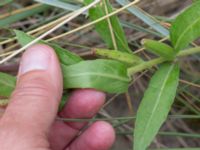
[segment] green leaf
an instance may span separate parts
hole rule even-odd
[[[111,16],[110,19],[111,24],[114,35],[114,37],[116,41],[117,46],[117,50],[119,50],[125,52],[131,52],[130,47],[129,49],[128,43],[126,39],[125,34],[122,27],[121,26],[117,16]],[[115,49],[115,47],[112,39],[111,32],[110,27],[109,29],[109,24],[107,19],[106,19],[102,21],[101,21],[96,24],[95,23],[96,31],[97,31],[108,46],[109,48],[114,49]],[[105,6],[104,4],[99,4],[95,7],[90,9],[89,12],[89,16],[91,20],[96,20],[106,15]],[[113,10],[112,6],[111,5],[108,0],[106,0],[106,5],[108,9],[108,11],[110,14]],[[85,4],[89,4],[94,1],[92,0],[84,0]]]
[[[106,92],[115,93],[121,93],[127,90],[129,81],[130,81],[129,77],[127,75],[127,66],[119,62],[110,60],[102,60],[84,61],[78,56],[68,51],[64,50],[57,45],[45,43],[44,41],[40,41],[41,44],[41,42],[49,45],[53,47],[58,55],[61,61],[62,71],[63,69],[64,83],[64,87],[65,89],[72,88],[95,88]],[[15,31],[17,36],[17,38],[22,45],[24,45],[28,43],[34,39],[21,31]]]
[[[52,47],[55,51],[61,63],[65,65],[70,65],[75,64],[83,60],[82,58],[75,54],[71,52],[70,51],[63,48],[55,44],[48,44],[47,42],[48,45]]]
[[[156,41],[154,40],[144,39],[143,38],[142,43],[145,46],[146,50],[147,50],[155,54],[164,58],[168,60],[173,60],[176,54],[173,48],[168,45],[167,44]]]
[[[73,65],[67,66],[62,66],[63,73],[64,79],[64,88],[94,88],[105,92],[114,93],[122,93],[126,91],[127,91],[130,80],[130,79],[127,75],[127,69],[125,65],[117,61],[112,60],[108,60],[98,59],[99,60],[95,60],[83,61],[79,63]]]
[[[15,87],[16,79],[15,77],[5,73],[0,72],[0,96],[2,97],[6,97],[6,98],[10,96]]]
[[[135,55],[129,53],[117,51],[118,50],[112,50],[102,49],[96,48],[92,51],[94,51],[94,54],[100,56],[105,57],[111,59],[117,60],[129,65],[137,65],[143,62],[143,60],[139,57]]]
[[[189,44],[191,42],[200,36],[200,29],[199,31],[200,25],[200,16],[199,18],[200,12],[200,0],[192,5],[181,14],[177,17],[170,30],[170,35],[171,41],[174,47],[174,48],[177,52],[187,47]]]
[[[18,30],[14,30],[14,31],[16,35],[16,37],[18,41],[21,45],[22,46],[24,46],[31,42],[31,41],[35,39],[35,38],[29,35],[22,31]],[[40,41],[40,42],[37,43],[44,43]]]
[[[46,44],[52,47],[55,51],[58,56],[59,59],[61,63],[65,65],[69,65],[77,63],[83,60],[82,59],[82,58],[75,54],[55,44],[50,44],[46,42],[41,40],[41,41],[37,43],[39,43]],[[14,30],[14,31],[16,34],[17,39],[22,46],[24,46],[29,43],[33,40],[35,39],[35,38],[23,32],[18,30]]]
[[[152,141],[161,126],[166,119],[171,107],[175,97],[178,84],[179,80],[179,65],[175,64],[167,63],[161,65],[159,69],[152,78],[148,87],[148,88],[145,93],[137,113],[136,122],[134,133],[134,150],[146,150],[146,149]]]

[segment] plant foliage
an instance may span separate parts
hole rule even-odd
[[[198,1],[194,3],[187,9],[181,14],[177,17],[170,30],[170,38],[175,50],[178,52],[188,46],[190,42],[191,42],[200,36],[200,29],[199,31],[200,25],[200,17],[199,19],[200,11],[200,1]]]
[[[117,16],[112,16],[95,24],[95,28],[103,40],[108,46],[104,49],[99,49],[95,48],[93,51],[98,56],[106,58],[107,59],[84,60],[77,55],[63,48],[56,44],[43,41],[39,41],[38,43],[50,45],[54,49],[60,61],[62,69],[64,81],[64,90],[79,88],[95,88],[95,89],[110,93],[123,93],[127,91],[132,77],[134,74],[145,69],[149,69],[154,65],[161,63],[158,67],[157,70],[151,79],[148,87],[145,92],[138,110],[135,124],[134,135],[134,150],[146,150],[158,132],[160,128],[166,119],[169,112],[174,101],[179,81],[180,68],[177,61],[180,56],[184,56],[188,54],[200,52],[199,48],[194,48],[189,51],[185,50],[186,51],[178,52],[185,48],[194,40],[200,36],[200,17],[200,1],[197,1],[177,17],[170,29],[170,38],[172,46],[166,44],[158,41],[145,39],[142,43],[145,49],[158,56],[156,60],[145,61],[131,52],[122,27]],[[8,98],[14,89],[16,80],[15,77],[4,73],[0,73],[0,96]],[[96,20],[114,11],[113,8],[108,0],[104,0],[95,7],[89,10],[89,16],[91,20]],[[17,41],[23,46],[35,39],[35,38],[21,31],[15,30]],[[140,17],[146,14],[138,14],[139,9],[132,9],[130,11]],[[92,2],[94,0],[83,0],[86,5]],[[63,97],[69,97],[67,92]],[[167,31],[162,27],[160,31]],[[64,105],[63,100],[60,104]],[[147,17],[145,21],[150,20]],[[116,49],[114,50],[107,50],[109,49]],[[168,32],[162,32],[166,34]]]
[[[134,141],[135,145],[134,146],[134,150],[145,150],[148,145],[150,144],[154,137],[157,133],[162,124],[166,119],[170,109],[175,97],[178,84],[179,80],[179,67],[177,64],[165,63],[167,64],[162,64],[157,72],[153,76],[145,93],[137,113],[136,122],[134,133]]]
[[[96,31],[97,31],[108,46],[108,47],[112,49],[116,49],[113,42],[113,38],[111,34],[113,34],[110,32],[113,32],[115,41],[117,45],[117,50],[119,50],[125,52],[131,52],[130,47],[129,49],[128,43],[125,36],[124,32],[117,16],[113,16],[109,18],[108,18],[111,24],[111,26],[109,26],[109,24],[108,20],[104,20],[96,24],[95,23]],[[108,13],[110,13],[114,10],[113,9],[109,1],[107,0],[105,0],[105,3],[101,4],[99,4],[95,7],[90,9],[89,12],[89,18],[90,16],[91,20],[95,20],[102,17],[106,15],[106,8],[108,9]],[[92,0],[84,0],[85,4],[89,4],[94,1]],[[109,28],[111,27],[112,29]]]

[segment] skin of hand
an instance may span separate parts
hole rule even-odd
[[[0,119],[0,149],[3,150],[109,150],[113,143],[116,136],[111,125],[102,121],[98,121],[92,124],[86,129],[83,131],[83,127],[88,124],[85,122],[65,122],[54,119],[58,116],[65,118],[91,118],[96,114],[103,104],[105,99],[105,94],[101,92],[91,89],[83,89],[75,90],[70,97],[68,103],[58,115],[58,106],[62,94],[63,84],[61,70],[58,59],[52,48],[48,46],[40,44],[41,45],[35,45],[29,48],[23,55],[20,65],[16,87],[10,99],[10,102],[3,115]]]

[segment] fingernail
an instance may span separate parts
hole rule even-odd
[[[38,70],[47,70],[51,55],[49,51],[47,49],[45,45],[37,45],[30,47],[24,54],[21,61],[20,66],[19,75],[21,75],[31,71]]]

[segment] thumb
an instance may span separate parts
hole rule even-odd
[[[62,93],[62,79],[60,66],[57,58],[55,53],[53,49],[45,45],[36,45],[29,48],[24,54],[21,61],[18,76],[17,84],[16,88],[12,94],[10,104],[9,104],[1,121],[8,124],[14,124],[19,126],[17,127],[22,127],[34,132],[34,130],[41,130],[45,132],[47,131],[53,122],[57,113],[57,110]]]

